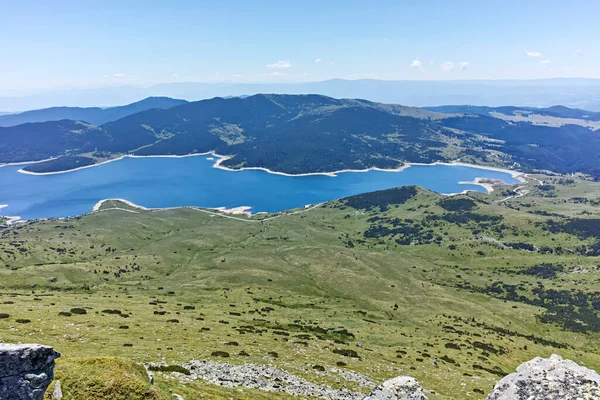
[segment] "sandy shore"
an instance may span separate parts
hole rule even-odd
[[[347,169],[330,172],[321,172],[309,173],[291,174],[272,170],[262,167],[245,167],[238,169],[234,169],[220,165],[225,161],[233,157],[231,156],[225,156],[214,154],[214,156],[219,158],[213,167],[216,168],[231,172],[237,172],[249,170],[258,170],[277,175],[292,177],[319,176],[325,176],[334,177],[341,173],[346,173],[350,172],[359,173],[372,171],[391,172],[400,172],[412,165],[408,163],[396,169],[384,169],[373,167],[366,169]]]
[[[292,177],[315,176],[325,176],[334,177],[341,173],[359,173],[372,171],[389,172],[400,172],[412,166],[433,166],[437,165],[456,166],[461,166],[499,172],[507,173],[521,182],[527,182],[524,178],[524,174],[518,171],[495,167],[478,165],[459,162],[436,162],[427,164],[425,163],[406,163],[399,168],[389,169],[385,169],[374,167],[363,169],[346,169],[329,172],[317,172],[311,173],[291,174],[272,170],[262,167],[245,167],[238,169],[233,169],[222,165],[223,162],[232,158],[232,156],[220,155],[213,151],[189,154],[187,155],[152,155],[148,156],[130,155],[125,155],[99,163],[80,167],[71,170],[63,171],[41,173],[29,172],[19,168],[18,172],[31,175],[52,175],[73,172],[84,169],[94,167],[126,158],[184,158],[189,157],[211,155],[208,160],[218,159],[212,167],[231,172],[238,172],[248,170],[260,170],[272,174]],[[12,164],[15,165],[32,164],[47,161],[49,160],[36,161],[38,162]]]
[[[114,201],[119,201],[133,208],[135,208],[143,210],[151,210],[151,209],[135,204],[127,200],[118,198],[110,198],[112,199],[107,199],[101,200],[93,206],[92,212],[94,212],[98,211],[105,202]]]
[[[238,215],[243,214],[243,215],[252,216],[252,214],[249,210],[252,208],[249,206],[239,206],[241,207],[236,207],[228,209],[224,207],[210,208],[210,209],[219,211],[226,214]]]
[[[166,210],[179,208],[190,207],[191,206],[182,206],[159,208],[150,208],[139,205],[127,200],[119,198],[113,198],[109,199],[104,199],[95,204],[91,212],[96,212],[100,210],[103,205],[108,202],[117,201],[121,202],[133,208],[146,211]],[[232,208],[220,207],[213,208],[203,207],[197,207],[209,210],[215,210],[227,214],[242,214],[252,216],[252,214],[249,210],[252,208],[249,206],[240,206]]]
[[[0,168],[10,166],[28,165],[49,161],[56,159],[56,157],[52,157],[54,158],[43,159],[45,160],[29,161],[25,162],[7,163],[0,163]]]
[[[509,184],[501,180],[492,180],[491,183],[489,178],[484,178],[478,177],[471,181],[462,181],[458,183],[461,184],[465,184],[478,185],[486,189],[488,193],[492,193],[494,190],[495,186],[508,186]]]
[[[24,174],[37,176],[52,175],[74,172],[76,171],[94,167],[128,158],[181,158],[198,156],[202,156],[211,154],[217,157],[222,157],[217,155],[213,152],[207,152],[205,153],[197,153],[185,155],[155,155],[147,156],[129,155],[125,155],[112,159],[107,160],[99,163],[88,165],[76,168],[63,171],[47,172],[42,173],[32,172],[21,169],[20,168],[17,172]],[[52,160],[54,159],[49,159],[27,163],[7,164],[4,165],[22,165],[27,164],[29,165],[43,162]]]
[[[222,163],[232,157],[218,154],[213,151],[210,152],[190,154],[186,155],[153,155],[149,156],[125,155],[96,164],[81,167],[67,171],[63,171],[43,173],[37,173],[26,171],[19,169],[18,172],[30,175],[52,175],[72,172],[128,158],[179,158],[212,155],[206,159],[210,161],[218,160],[213,164],[213,168],[217,168],[225,171],[234,172],[238,172],[248,170],[260,170],[272,174],[292,177],[315,176],[324,176],[335,177],[339,174],[344,173],[359,173],[372,171],[389,172],[400,172],[412,166],[433,166],[437,165],[454,166],[461,166],[506,173],[523,183],[527,182],[526,177],[527,175],[518,171],[495,167],[478,165],[459,162],[436,162],[428,164],[424,163],[406,163],[401,167],[393,169],[385,169],[374,167],[360,170],[356,169],[347,169],[330,172],[323,172],[296,174],[292,174],[269,170],[271,169],[260,167],[248,167],[237,169],[233,169],[223,166]],[[103,204],[108,201],[120,201],[133,208],[144,210],[155,210],[141,206],[124,199],[113,199],[100,200],[93,208],[92,212],[98,211]],[[250,207],[246,206],[242,206],[229,209],[222,207],[212,209],[229,214],[242,214],[251,216]],[[467,182],[459,182],[459,184],[470,184],[482,186],[489,194],[494,190],[495,183],[485,182],[489,178],[478,178],[473,181]],[[32,164],[47,161],[51,159],[34,162],[24,163],[4,164],[0,166]],[[21,219],[18,217],[7,217],[11,223]],[[470,191],[465,190],[459,193],[445,194],[448,195],[464,194]],[[0,205],[0,209],[6,207],[6,205]],[[160,210],[168,209],[170,208],[160,208]]]

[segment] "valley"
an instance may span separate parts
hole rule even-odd
[[[51,345],[63,353],[55,372],[65,391],[80,392],[86,363],[105,365],[104,381],[125,368],[114,363],[163,361],[170,365],[205,359],[238,364],[248,362],[273,365],[314,383],[366,393],[369,389],[348,381],[330,369],[356,372],[376,382],[398,375],[415,376],[428,390],[429,399],[484,398],[496,381],[530,358],[558,353],[592,369],[600,369],[598,344],[599,320],[598,220],[600,216],[600,184],[577,178],[532,175],[521,189],[527,195],[509,198],[516,186],[499,187],[493,192],[446,197],[412,186],[368,193],[330,202],[305,212],[275,218],[238,216],[256,223],[249,223],[189,208],[143,210],[113,201],[92,214],[60,220],[32,221],[1,228],[0,235],[0,289],[2,293],[0,339],[9,342],[37,341]],[[155,374],[156,399],[174,392],[190,398],[286,398],[256,389],[224,388],[198,380],[188,383],[165,372]],[[109,389],[114,393],[127,388],[133,381],[124,378]]]

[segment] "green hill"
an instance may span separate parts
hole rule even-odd
[[[414,187],[365,194],[332,202],[305,212],[252,217],[222,217],[214,211],[189,208],[147,211],[122,205],[80,217],[18,224],[0,229],[0,292],[0,339],[10,342],[35,340],[53,346],[64,355],[58,362],[57,374],[68,373],[73,357],[118,357],[135,362],[166,360],[170,364],[206,359],[242,363],[272,364],[319,384],[363,390],[328,370],[333,367],[360,373],[378,382],[397,375],[412,375],[434,392],[429,399],[483,399],[498,379],[532,357],[558,353],[596,370],[600,368],[599,259],[600,184],[585,181],[539,176],[545,185],[525,184],[526,196],[500,201],[512,194],[512,187],[500,188],[491,194],[475,193],[465,196],[445,197]],[[184,394],[186,398],[283,398],[277,393],[260,392],[260,397],[198,381],[188,385],[166,373],[157,373],[156,384],[162,391]],[[66,386],[84,390],[73,380]],[[325,373],[314,373],[316,366],[325,367]]]
[[[67,121],[27,124],[9,128],[0,128],[0,162],[28,161],[53,157],[76,156],[25,168],[36,173],[66,170],[127,154],[146,155],[180,155],[213,151],[230,157],[221,164],[230,168],[261,167],[288,173],[329,172],[343,169],[396,168],[407,162],[427,163],[460,159],[465,162],[515,168],[529,172],[538,170],[565,173],[583,172],[597,178],[600,174],[600,138],[594,128],[596,122],[582,119],[559,119],[548,123],[523,117],[492,114],[446,114],[422,109],[375,103],[362,100],[336,99],[315,95],[256,95],[243,98],[218,98],[189,103],[167,109],[153,109],[136,113],[98,127]]]

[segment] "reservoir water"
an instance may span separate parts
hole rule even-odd
[[[510,173],[465,166],[432,165],[428,166],[415,165],[400,172],[371,171],[338,173],[335,177],[319,175],[293,177],[273,174],[259,170],[230,171],[212,167],[216,162],[208,155],[179,158],[151,157],[147,158],[126,158],[97,166],[60,174],[46,175],[30,175],[16,172],[25,166],[5,166],[0,168],[0,205],[8,205],[0,210],[0,215],[18,216],[25,220],[42,218],[74,216],[89,212],[98,201],[109,198],[121,198],[149,208],[162,208],[180,206],[195,206],[208,208],[250,206],[252,212],[275,212],[377,190],[409,185],[417,185],[442,194],[458,193],[467,190],[486,191],[482,186],[470,184],[458,184],[480,178],[500,179],[510,184],[518,182]]]

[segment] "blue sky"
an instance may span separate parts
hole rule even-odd
[[[146,85],[162,82],[192,81],[215,82],[255,82],[310,81],[334,78],[415,79],[514,79],[561,77],[600,77],[600,22],[600,0],[507,0],[381,0],[217,1],[58,0],[48,1],[0,0],[0,94],[15,90],[67,86],[99,86],[121,84]]]

